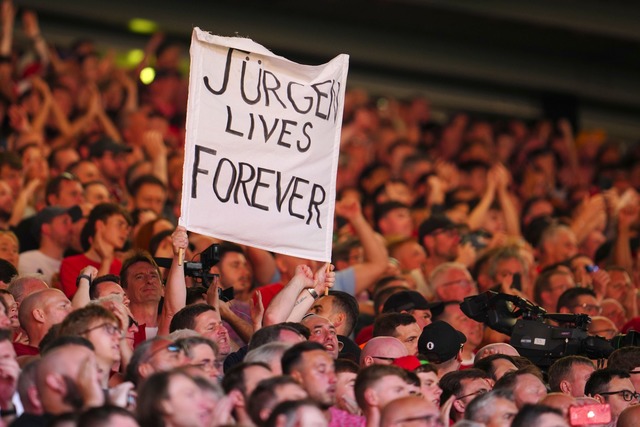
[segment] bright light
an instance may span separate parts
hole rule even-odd
[[[157,31],[158,25],[153,21],[141,18],[134,18],[129,21],[128,26],[130,30],[135,33],[147,34],[151,34]]]
[[[153,82],[155,78],[156,73],[154,69],[150,67],[145,67],[147,68],[142,69],[140,73],[140,78],[141,82],[147,85]]]
[[[132,49],[134,50],[130,50],[127,54],[127,61],[129,65],[134,66],[140,63],[144,57],[144,53],[143,50],[139,49]]]

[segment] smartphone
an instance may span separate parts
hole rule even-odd
[[[521,274],[519,273],[514,273],[512,277],[512,281],[511,288],[520,291],[522,291],[522,281]]]
[[[584,267],[586,272],[590,273],[594,273],[598,271],[599,271],[599,267],[596,265],[585,265]]]
[[[609,404],[590,404],[592,405],[576,406],[571,406],[569,409],[569,418],[571,426],[580,426],[591,425],[606,424],[610,423],[612,418]]]

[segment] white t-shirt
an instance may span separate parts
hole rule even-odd
[[[61,260],[55,259],[48,256],[38,250],[25,251],[19,255],[19,260],[18,271],[20,275],[38,273],[44,275],[44,281],[51,286],[51,279],[54,274],[58,274],[60,269]]]

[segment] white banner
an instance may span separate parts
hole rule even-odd
[[[192,37],[182,202],[182,223],[191,231],[284,254],[321,261],[330,261],[336,181],[341,126],[349,56],[339,55],[327,64],[319,66],[301,65],[275,55],[262,46],[248,39],[219,37],[195,28]]]

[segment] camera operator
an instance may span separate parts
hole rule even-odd
[[[596,298],[596,296],[593,290],[586,288],[577,287],[568,289],[562,293],[558,299],[556,310],[559,313],[584,314],[591,316],[598,316],[601,312],[601,308]]]

